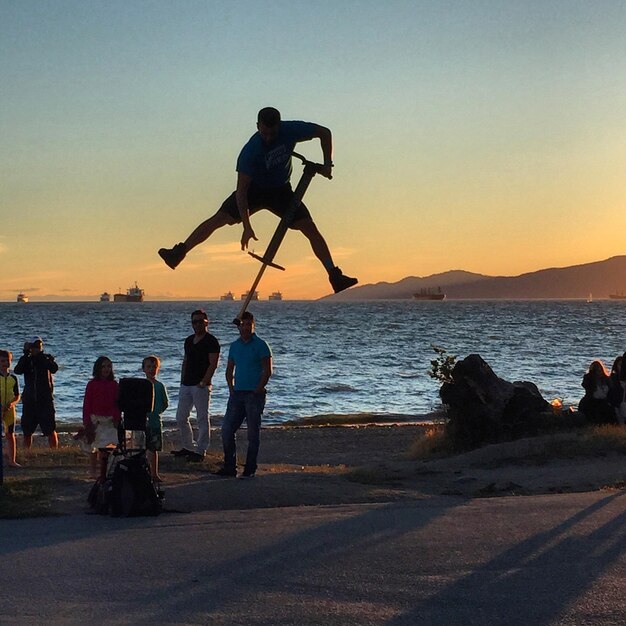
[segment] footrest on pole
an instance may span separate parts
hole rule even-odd
[[[248,252],[248,254],[262,263],[270,267],[284,271],[285,271],[285,268],[271,261],[267,261],[265,258],[258,255],[252,252]]]

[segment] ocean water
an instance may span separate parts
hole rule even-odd
[[[264,302],[251,304],[257,323],[257,334],[271,345],[274,357],[274,375],[269,384],[265,423],[269,424],[329,413],[364,413],[405,416],[406,420],[424,416],[440,408],[437,383],[426,374],[435,355],[431,345],[436,344],[459,358],[478,352],[503,379],[534,381],[547,400],[557,397],[575,405],[582,396],[581,379],[592,359],[601,358],[610,369],[613,359],[626,350],[626,301],[445,301],[441,302],[377,301],[346,303],[290,301]],[[117,377],[141,376],[141,359],[152,352],[162,359],[161,379],[168,388],[171,403],[163,418],[168,424],[174,420],[184,338],[191,333],[190,312],[198,307],[208,310],[211,332],[219,339],[224,351],[214,382],[211,414],[222,417],[226,406],[227,389],[224,376],[228,344],[239,336],[231,321],[239,311],[240,302],[200,302],[86,303],[0,303],[0,346],[12,350],[16,364],[24,342],[39,334],[44,339],[45,351],[55,356],[60,368],[54,380],[58,421],[75,422],[80,421],[83,393],[96,358],[103,353],[112,359]]]

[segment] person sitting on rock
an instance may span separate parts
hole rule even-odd
[[[621,367],[623,356],[619,355],[614,361],[612,367],[609,377],[609,381],[610,389],[609,396],[611,396],[611,390],[619,388],[620,384],[619,382],[620,380]]]
[[[584,414],[588,422],[596,424],[615,423],[615,418],[614,411],[609,398],[610,384],[610,379],[603,362],[599,360],[595,360],[590,364],[588,372],[583,376],[582,385],[586,392],[579,405],[579,411]]]
[[[611,375],[611,385],[609,393],[609,400],[614,412],[614,421],[622,425],[626,423],[626,367],[621,367],[626,357],[626,353],[620,357],[616,358]]]

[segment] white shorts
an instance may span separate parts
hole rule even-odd
[[[92,444],[92,451],[109,446],[117,446],[118,442],[118,433],[117,426],[114,424],[112,416],[100,416],[92,415],[91,420],[95,427],[95,438]]]

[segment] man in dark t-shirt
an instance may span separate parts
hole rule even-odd
[[[58,435],[56,429],[53,374],[57,372],[59,367],[53,356],[44,352],[43,340],[37,336],[30,342],[24,343],[24,353],[15,366],[14,373],[24,375],[24,385],[22,397],[23,412],[21,422],[23,434],[23,446],[29,450],[32,446],[32,437],[37,427],[41,428],[42,433],[48,438],[50,448],[54,449],[58,448]]]
[[[297,121],[281,121],[280,111],[271,107],[267,107],[258,112],[257,131],[243,147],[237,161],[237,188],[214,215],[200,224],[185,241],[177,244],[171,249],[161,248],[158,253],[170,268],[175,269],[182,261],[189,251],[206,240],[216,230],[226,225],[242,223],[241,250],[247,249],[250,239],[258,240],[250,223],[250,215],[261,209],[268,209],[282,219],[293,202],[294,194],[290,184],[292,169],[291,157],[296,144],[313,139],[319,139],[324,161],[319,174],[331,180],[333,143],[330,129],[311,122]],[[314,254],[326,269],[331,285],[336,293],[355,285],[359,280],[345,275],[335,264],[326,241],[318,229],[304,203],[300,202],[288,228],[300,231],[308,239]]]
[[[191,317],[194,333],[186,338],[184,345],[184,354],[181,373],[181,381],[176,418],[181,437],[181,450],[171,451],[175,456],[186,457],[192,461],[203,461],[210,442],[210,407],[211,381],[219,360],[220,346],[218,340],[208,332],[208,317],[205,311],[200,309],[193,312]],[[198,439],[194,442],[194,435],[190,420],[191,408],[195,406],[198,431]]]

